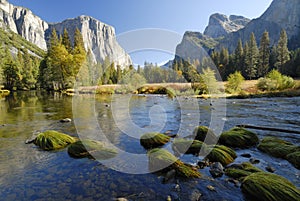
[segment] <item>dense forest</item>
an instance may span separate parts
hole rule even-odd
[[[222,80],[226,80],[239,72],[242,77],[249,80],[256,79],[267,76],[274,69],[283,74],[294,77],[300,76],[300,48],[293,51],[288,50],[288,38],[285,30],[282,30],[277,45],[270,46],[269,32],[265,31],[260,40],[258,47],[254,33],[244,45],[240,39],[235,50],[231,55],[227,48],[221,48],[221,51],[212,50],[209,58],[205,57],[200,60],[194,60],[178,58],[174,60],[171,66],[167,67],[161,67],[155,64],[145,62],[143,67],[137,66],[136,70],[132,65],[127,67],[116,65],[108,57],[102,62],[95,63],[91,55],[90,50],[86,51],[84,45],[82,35],[77,28],[74,34],[74,41],[70,40],[69,33],[65,29],[62,35],[57,35],[56,30],[52,30],[47,53],[35,48],[21,39],[15,34],[0,29],[0,55],[2,59],[0,61],[0,81],[7,89],[14,90],[26,90],[43,88],[49,90],[61,90],[74,87],[75,83],[82,86],[110,84],[124,83],[129,80],[134,81],[133,77],[140,82],[151,83],[180,82],[189,82],[196,83],[200,81],[205,73],[212,75],[217,72],[211,72],[212,65],[215,65],[219,72]],[[21,41],[22,45],[14,44],[16,41]]]

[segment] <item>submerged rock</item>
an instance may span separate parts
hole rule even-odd
[[[221,163],[219,162],[215,162],[217,163],[213,163],[211,166],[209,171],[211,175],[215,178],[220,177],[222,177],[224,173],[224,169]]]
[[[286,200],[291,201],[300,201],[300,192],[291,182],[284,178],[280,176],[274,174],[262,172],[257,172],[259,173],[254,173],[246,177],[242,182],[241,189],[244,194],[251,199],[256,200],[269,201],[267,200],[278,201]]]
[[[256,134],[243,128],[237,127],[235,127],[228,131],[222,133],[219,139],[219,143],[230,147],[245,148],[251,147],[257,145],[259,142],[259,140]]]
[[[172,145],[172,148],[177,151],[181,153],[191,154],[198,155],[204,154],[207,152],[207,148],[206,144],[200,141],[196,140],[190,140],[179,138],[177,139],[175,139]],[[202,148],[202,153],[200,153],[200,152]]]
[[[290,163],[294,165],[294,167],[297,167],[295,168],[300,169],[300,151],[298,151],[287,155],[286,158]]]
[[[63,118],[65,119],[61,119],[60,122],[63,123],[67,123],[72,122],[72,119],[68,118]]]
[[[170,141],[170,137],[164,134],[153,132],[149,133],[147,133],[141,136],[140,140],[140,144],[146,149],[150,149],[159,147],[164,145]]]
[[[225,166],[233,162],[235,158],[237,158],[235,151],[228,147],[221,145],[216,145],[206,157],[209,161],[214,162],[219,162],[224,166]]]
[[[227,168],[226,167],[225,173],[227,176],[235,179],[239,179],[239,180],[254,173],[261,172],[262,172],[262,170],[254,166],[250,163],[248,162],[247,162],[240,164],[236,164],[232,165]]]
[[[261,142],[258,147],[259,150],[278,158],[282,158],[286,159],[289,154],[300,151],[300,146],[296,146],[291,143],[280,139],[275,137],[265,137]]]
[[[216,144],[218,141],[218,139],[216,135],[212,130],[205,126],[199,126],[194,129],[193,134],[194,139],[197,140],[204,142],[209,145],[212,144]]]
[[[71,157],[78,158],[85,158],[83,157],[94,158],[100,160],[104,160],[112,158],[116,156],[118,152],[114,149],[109,147],[104,143],[103,142],[85,139],[85,140],[75,142],[68,147],[68,152]]]
[[[37,136],[33,142],[33,143],[41,148],[41,149],[49,151],[50,150],[55,150],[63,148],[72,143],[76,142],[78,140],[75,138],[70,136],[56,131],[51,130],[38,134]]]
[[[268,172],[274,173],[276,171],[275,168],[269,165],[265,168]]]
[[[174,169],[176,171],[176,175],[187,178],[198,178],[201,176],[197,169],[194,167],[190,165],[185,164],[168,151],[164,149],[156,148],[154,149],[153,149],[148,152],[149,162],[149,167],[151,171],[170,170]]]

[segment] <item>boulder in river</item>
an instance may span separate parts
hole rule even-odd
[[[215,178],[220,177],[222,177],[224,173],[224,169],[221,163],[219,162],[215,162],[217,163],[213,163],[211,166],[209,171],[211,175]]]
[[[206,144],[200,141],[196,140],[189,140],[181,138],[177,138],[179,139],[175,139],[172,145],[173,149],[181,153],[191,154],[198,155],[204,154],[207,150],[207,148]],[[200,154],[201,149],[202,149],[202,153]]]
[[[284,140],[274,137],[265,137],[261,142],[258,147],[259,150],[278,158],[282,158],[286,159],[289,154],[300,151],[300,146],[293,145],[293,144]]]
[[[168,171],[173,169],[176,171],[176,175],[187,178],[200,178],[200,174],[198,170],[194,167],[190,165],[186,164],[181,161],[168,151],[164,149],[156,148],[154,149],[153,149],[148,152],[149,162],[149,167],[151,171],[155,171],[166,170]]]
[[[209,161],[214,162],[219,162],[224,166],[225,166],[233,162],[235,158],[237,158],[235,151],[228,147],[221,145],[217,145],[213,147],[211,151],[206,157]]]
[[[270,201],[268,200],[277,201],[287,200],[290,201],[300,201],[300,191],[289,181],[281,176],[269,173],[261,172],[257,172],[259,173],[254,173],[246,177],[242,182],[241,188],[243,193],[252,200]]]
[[[228,131],[222,133],[219,139],[219,143],[230,147],[242,148],[246,148],[254,146],[258,144],[259,143],[259,139],[256,134],[250,131],[243,128],[237,127],[235,127]]]
[[[216,135],[212,130],[205,126],[199,126],[194,129],[193,134],[194,139],[197,140],[204,142],[207,144],[216,144],[218,140],[217,136]]]
[[[244,162],[246,163],[238,164],[234,164],[226,168],[225,173],[227,176],[235,179],[239,179],[239,180],[244,178],[245,177],[250,175],[251,174],[258,172],[262,172],[262,170],[254,166],[250,163],[248,162]]]
[[[66,134],[61,133],[56,131],[50,130],[48,130],[37,135],[37,136],[33,141],[33,143],[41,148],[41,149],[49,151],[50,150],[55,150],[59,149],[64,148],[68,145],[73,143],[77,141],[77,139]]]
[[[116,156],[118,152],[114,149],[109,147],[103,142],[92,140],[86,139],[84,140],[78,141],[72,144],[68,147],[68,152],[71,157],[78,158],[85,158],[83,157],[94,158],[100,160],[104,160],[112,158]]]
[[[286,159],[298,169],[300,169],[300,151],[298,151],[287,155]]]
[[[159,147],[164,145],[170,141],[170,137],[164,134],[155,132],[150,132],[152,133],[147,133],[141,136],[140,140],[140,144],[146,149],[150,149]]]

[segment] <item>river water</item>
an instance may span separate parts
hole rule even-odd
[[[144,132],[153,131],[167,132],[171,134],[178,134],[182,137],[189,135],[198,124],[209,126],[217,132],[229,129],[238,124],[250,124],[296,130],[300,130],[300,98],[267,98],[235,100],[208,100],[185,98],[171,99],[165,96],[137,96],[116,95],[111,97],[86,95],[71,97],[60,94],[33,91],[15,93],[0,100],[0,200],[108,200],[114,200],[121,197],[131,200],[167,200],[168,195],[174,200],[193,200],[202,193],[201,200],[245,200],[240,188],[227,181],[227,177],[212,179],[207,168],[200,170],[203,177],[199,179],[188,180],[182,179],[172,179],[165,183],[161,175],[153,173],[147,173],[148,169],[147,157],[134,157],[138,155],[143,156],[147,153],[139,143],[139,138]],[[117,159],[111,163],[100,162],[96,160],[71,158],[68,154],[66,149],[48,152],[42,151],[33,144],[23,143],[35,133],[49,129],[59,131],[82,138],[106,139],[122,152],[126,158],[119,164]],[[262,169],[269,165],[277,169],[275,173],[285,177],[300,188],[300,171],[295,168],[287,161],[271,157],[259,151],[255,148],[244,150],[236,150],[238,157],[234,163],[249,161],[250,160],[239,156],[244,153],[248,153],[261,161],[256,166]],[[300,145],[300,135],[266,131],[255,130],[260,139],[266,136],[276,136],[296,144]],[[180,157],[184,162],[195,164],[202,159],[195,156],[185,156]],[[59,119],[72,118],[72,123],[60,123]],[[208,185],[215,187],[215,192],[207,189]],[[164,147],[171,150],[170,145]]]

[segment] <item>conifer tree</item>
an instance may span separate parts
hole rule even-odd
[[[288,41],[286,31],[283,29],[280,34],[280,36],[277,47],[277,62],[275,64],[276,68],[281,72],[284,72],[284,66],[290,59],[290,54],[288,48]]]
[[[62,39],[62,43],[65,47],[70,54],[72,51],[72,45],[70,39],[69,34],[66,28],[65,28],[63,32]]]
[[[263,34],[262,38],[261,36],[259,51],[259,61],[258,65],[257,72],[258,77],[263,77],[268,73],[270,62],[270,43],[269,34],[266,30]]]
[[[247,74],[247,76],[250,80],[256,77],[257,69],[258,59],[259,53],[255,37],[254,33],[252,33],[250,37],[249,44],[248,48],[247,53],[245,56],[245,64],[246,66],[245,70]]]
[[[244,62],[244,50],[242,45],[242,41],[240,38],[238,41],[238,44],[235,50],[234,56],[234,60],[235,70],[237,71],[241,71],[243,70]]]

